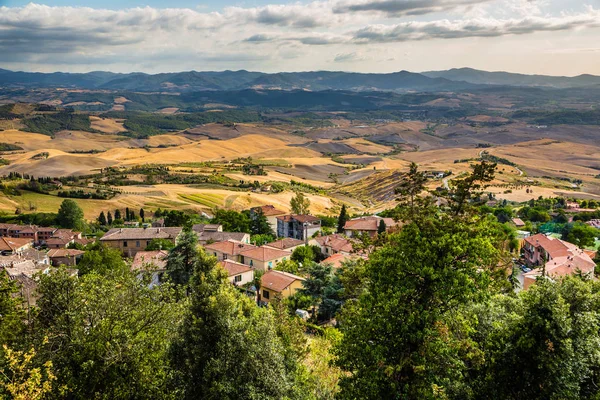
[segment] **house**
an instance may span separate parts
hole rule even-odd
[[[532,236],[524,238],[523,255],[528,265],[533,267],[543,265],[556,258],[571,255],[571,252],[579,248],[577,246],[571,243],[540,233]]]
[[[0,236],[18,237],[18,232],[19,234],[20,230],[24,228],[24,226],[19,225],[15,224],[11,224],[1,223],[0,226]]]
[[[163,219],[159,219],[152,221],[152,222],[151,226],[155,228],[161,227],[165,227],[165,220]]]
[[[269,243],[264,245],[271,248],[293,252],[297,247],[305,245],[305,242],[301,240],[292,238],[284,238]]]
[[[286,298],[295,294],[298,290],[303,288],[302,282],[305,280],[298,276],[288,273],[274,270],[270,270],[264,274],[261,278],[260,296],[262,304],[267,304],[276,297]]]
[[[512,223],[513,223],[515,227],[520,228],[524,227],[525,225],[524,221],[522,219],[518,218],[512,218]]]
[[[75,232],[69,229],[57,229],[52,235],[52,236],[45,241],[46,246],[51,249],[66,248],[70,244],[83,240],[80,232]]]
[[[48,273],[50,266],[46,265],[39,265],[30,260],[6,260],[5,257],[0,257],[0,270],[4,270],[10,279],[17,282],[21,293],[20,293],[25,302],[31,305],[35,304],[37,295],[36,291],[37,287],[37,283],[33,276],[39,273]]]
[[[385,225],[387,231],[391,228],[397,226],[397,223],[391,218],[384,218],[377,216],[370,216],[368,217],[364,217],[352,219],[347,221],[344,227],[345,234],[349,237],[355,237],[363,234],[367,234],[373,238],[377,233],[382,220]]]
[[[262,214],[266,217],[269,224],[273,232],[277,232],[278,227],[277,218],[278,217],[286,215],[286,212],[277,209],[272,205],[264,205],[266,206],[255,207],[250,209],[250,218],[253,219],[262,211]]]
[[[24,251],[33,247],[33,239],[27,239],[7,237],[0,237],[0,251],[3,255],[20,254],[24,252]]]
[[[221,224],[197,224],[192,227],[192,229],[198,236],[198,240],[201,245],[208,243],[227,241],[235,241],[250,244],[250,234],[243,232],[223,232]]]
[[[560,256],[554,258],[547,262],[543,268],[537,268],[524,274],[523,279],[523,289],[528,289],[536,280],[540,276],[544,275],[551,279],[555,279],[569,275],[580,274],[590,277],[594,277],[595,263],[586,252],[576,247],[575,249],[570,250],[568,255]]]
[[[139,273],[140,278],[144,272],[152,273],[151,281],[149,286],[153,287],[161,283],[163,275],[166,271],[167,265],[168,252],[164,250],[160,250],[156,251],[138,251],[135,255],[130,269]]]
[[[580,208],[580,207],[579,203],[571,201],[567,201],[566,204],[566,209],[571,210],[579,210]]]
[[[0,224],[0,236],[7,236],[11,237],[32,239],[35,244],[43,245],[48,238],[49,240],[57,230],[57,228],[47,227],[40,227],[33,225],[2,224]]]
[[[346,237],[342,235],[338,234],[333,234],[331,235],[321,236],[317,236],[310,241],[309,244],[318,246],[321,250],[321,253],[326,257],[335,254],[340,253],[348,255],[353,252],[353,242]]]
[[[245,250],[239,253],[240,257],[240,262],[249,266],[256,270],[260,270],[265,271],[273,269],[279,263],[289,259],[292,253],[289,251],[280,250],[264,246],[263,246]]]
[[[74,249],[66,249],[62,248],[60,249],[50,249],[48,252],[48,256],[53,266],[63,265],[75,267],[81,259],[86,252],[80,250]]]
[[[132,257],[139,251],[143,251],[150,243],[153,239],[164,239],[176,244],[179,236],[182,231],[182,227],[168,227],[164,228],[114,228],[108,231],[99,241],[113,248],[119,249],[123,254]]]
[[[331,264],[333,268],[337,269],[341,267],[343,263],[354,260],[362,258],[362,259],[366,259],[366,257],[357,255],[351,255],[340,253],[336,253],[327,258],[321,262],[322,265]]]
[[[210,254],[216,257],[219,261],[228,260],[232,260],[240,263],[240,255],[243,251],[256,248],[256,246],[249,244],[244,243],[231,240],[216,242],[204,246],[206,253]]]
[[[229,281],[236,286],[242,286],[249,283],[252,283],[254,279],[254,270],[248,266],[244,264],[230,260],[224,260],[219,262],[219,265],[227,272]]]
[[[596,228],[600,229],[600,219],[593,219],[585,223],[587,224],[595,228]]]
[[[277,236],[283,238],[293,238],[301,240],[307,240],[321,230],[321,222],[319,218],[309,215],[286,215],[277,217]]]

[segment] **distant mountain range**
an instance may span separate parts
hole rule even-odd
[[[122,74],[101,71],[85,73],[46,73],[14,72],[0,68],[0,87],[27,87],[99,89],[150,92],[180,92],[258,89],[301,90],[400,91],[420,91],[424,92],[457,91],[493,85],[562,88],[577,88],[600,85],[600,76],[582,75],[575,77],[560,77],[516,74],[503,72],[489,72],[466,68],[443,71],[432,71],[421,73],[414,73],[406,71],[382,74],[318,71],[312,72],[276,73],[271,74],[258,72],[241,71],[164,73],[158,74],[132,73]]]

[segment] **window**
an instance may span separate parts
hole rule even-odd
[[[151,242],[150,241],[146,241],[146,246],[149,246]]]
[[[128,247],[128,242],[126,241],[123,242],[123,247]]]
[[[269,269],[272,269],[272,262],[270,261],[269,260],[268,265]]]
[[[253,266],[253,260],[250,260],[249,266],[250,265],[252,268]]]
[[[223,260],[226,260],[227,258],[227,254],[223,254]]]
[[[136,241],[136,247],[138,247],[139,249],[140,245],[140,241]]]
[[[240,275],[238,275],[234,277],[234,282],[237,283],[242,281],[242,276]]]
[[[263,290],[263,298],[265,299],[269,299],[270,294],[269,291],[265,290]]]

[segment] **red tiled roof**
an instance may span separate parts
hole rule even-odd
[[[304,281],[304,279],[298,276],[292,274],[274,270],[270,270],[264,274],[261,278],[261,287],[277,292],[281,292],[297,280]]]
[[[318,236],[313,239],[322,246],[329,247],[333,250],[337,252],[341,252],[341,251],[349,253],[353,251],[353,242],[344,236],[339,234],[331,234],[333,235],[322,236]]]
[[[262,247],[255,248],[247,250],[240,252],[240,255],[256,260],[261,261],[269,261],[285,257],[291,256],[292,252],[262,246]]]
[[[515,226],[520,227],[525,226],[525,224],[522,219],[518,218],[513,218],[512,221],[515,225]]]
[[[14,251],[27,245],[33,243],[32,239],[22,238],[0,237],[0,251]]]
[[[264,215],[267,216],[277,216],[285,214],[287,212],[276,209],[273,205],[263,205],[265,206],[255,207],[251,210],[256,211],[261,210]]]
[[[377,231],[381,220],[383,220],[387,228],[394,226],[397,224],[392,218],[383,218],[375,216],[365,217],[349,220],[345,223],[344,229],[349,230],[372,231]]]
[[[578,247],[570,243],[563,241],[559,239],[547,236],[544,234],[537,234],[532,236],[531,236],[524,239],[526,242],[535,247],[539,247],[543,248],[545,252],[549,254],[551,258],[555,258],[569,255],[569,250]]]
[[[86,252],[81,250],[73,249],[52,249],[48,251],[48,257],[53,258],[75,257],[76,256],[82,255]]]
[[[282,250],[286,250],[290,248],[299,246],[304,244],[304,241],[298,239],[290,238],[282,238],[284,239],[277,240],[270,243],[266,244],[266,246],[277,249]]]
[[[132,263],[131,268],[133,270],[142,270],[146,269],[161,270],[167,269],[166,268],[168,252],[164,250],[158,250],[156,251],[143,251],[137,252]]]
[[[233,255],[237,255],[246,250],[256,248],[256,246],[235,241],[231,240],[223,241],[205,245],[204,248],[207,250],[211,250],[220,252],[224,254]]]
[[[320,220],[320,219],[314,216],[310,215],[285,215],[283,216],[278,216],[277,219],[282,221],[287,222],[294,220],[295,220],[301,223],[307,222],[312,223],[321,221]]]
[[[161,238],[166,239],[174,239],[181,233],[182,229],[181,227],[165,227],[157,228],[153,227],[151,228],[114,228],[110,230],[100,239],[101,241],[124,240],[149,240]]]
[[[230,260],[224,260],[219,262],[219,265],[224,268],[227,272],[229,277],[252,271],[252,270],[249,266]]]
[[[344,262],[358,258],[359,258],[359,256],[353,255],[344,255],[346,254],[336,253],[338,254],[334,254],[321,262],[321,264],[331,264],[335,268],[340,268]]]

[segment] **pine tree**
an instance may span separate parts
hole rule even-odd
[[[343,233],[345,225],[349,218],[345,204],[343,204],[338,219],[337,233]]]
[[[113,217],[111,212],[109,211],[108,210],[107,217],[107,223],[109,226],[112,225],[113,221]]]
[[[103,226],[107,225],[107,220],[104,211],[101,211],[98,218],[98,222]]]
[[[381,234],[386,232],[386,225],[383,219],[381,219],[378,226],[378,234]]]
[[[145,222],[145,213],[143,208],[141,208],[139,212],[139,215],[142,220],[142,222]]]
[[[121,211],[118,209],[115,210],[115,214],[114,216],[115,220],[122,220],[122,218]]]
[[[130,211],[128,207],[126,207],[125,212],[125,221],[130,221]]]

